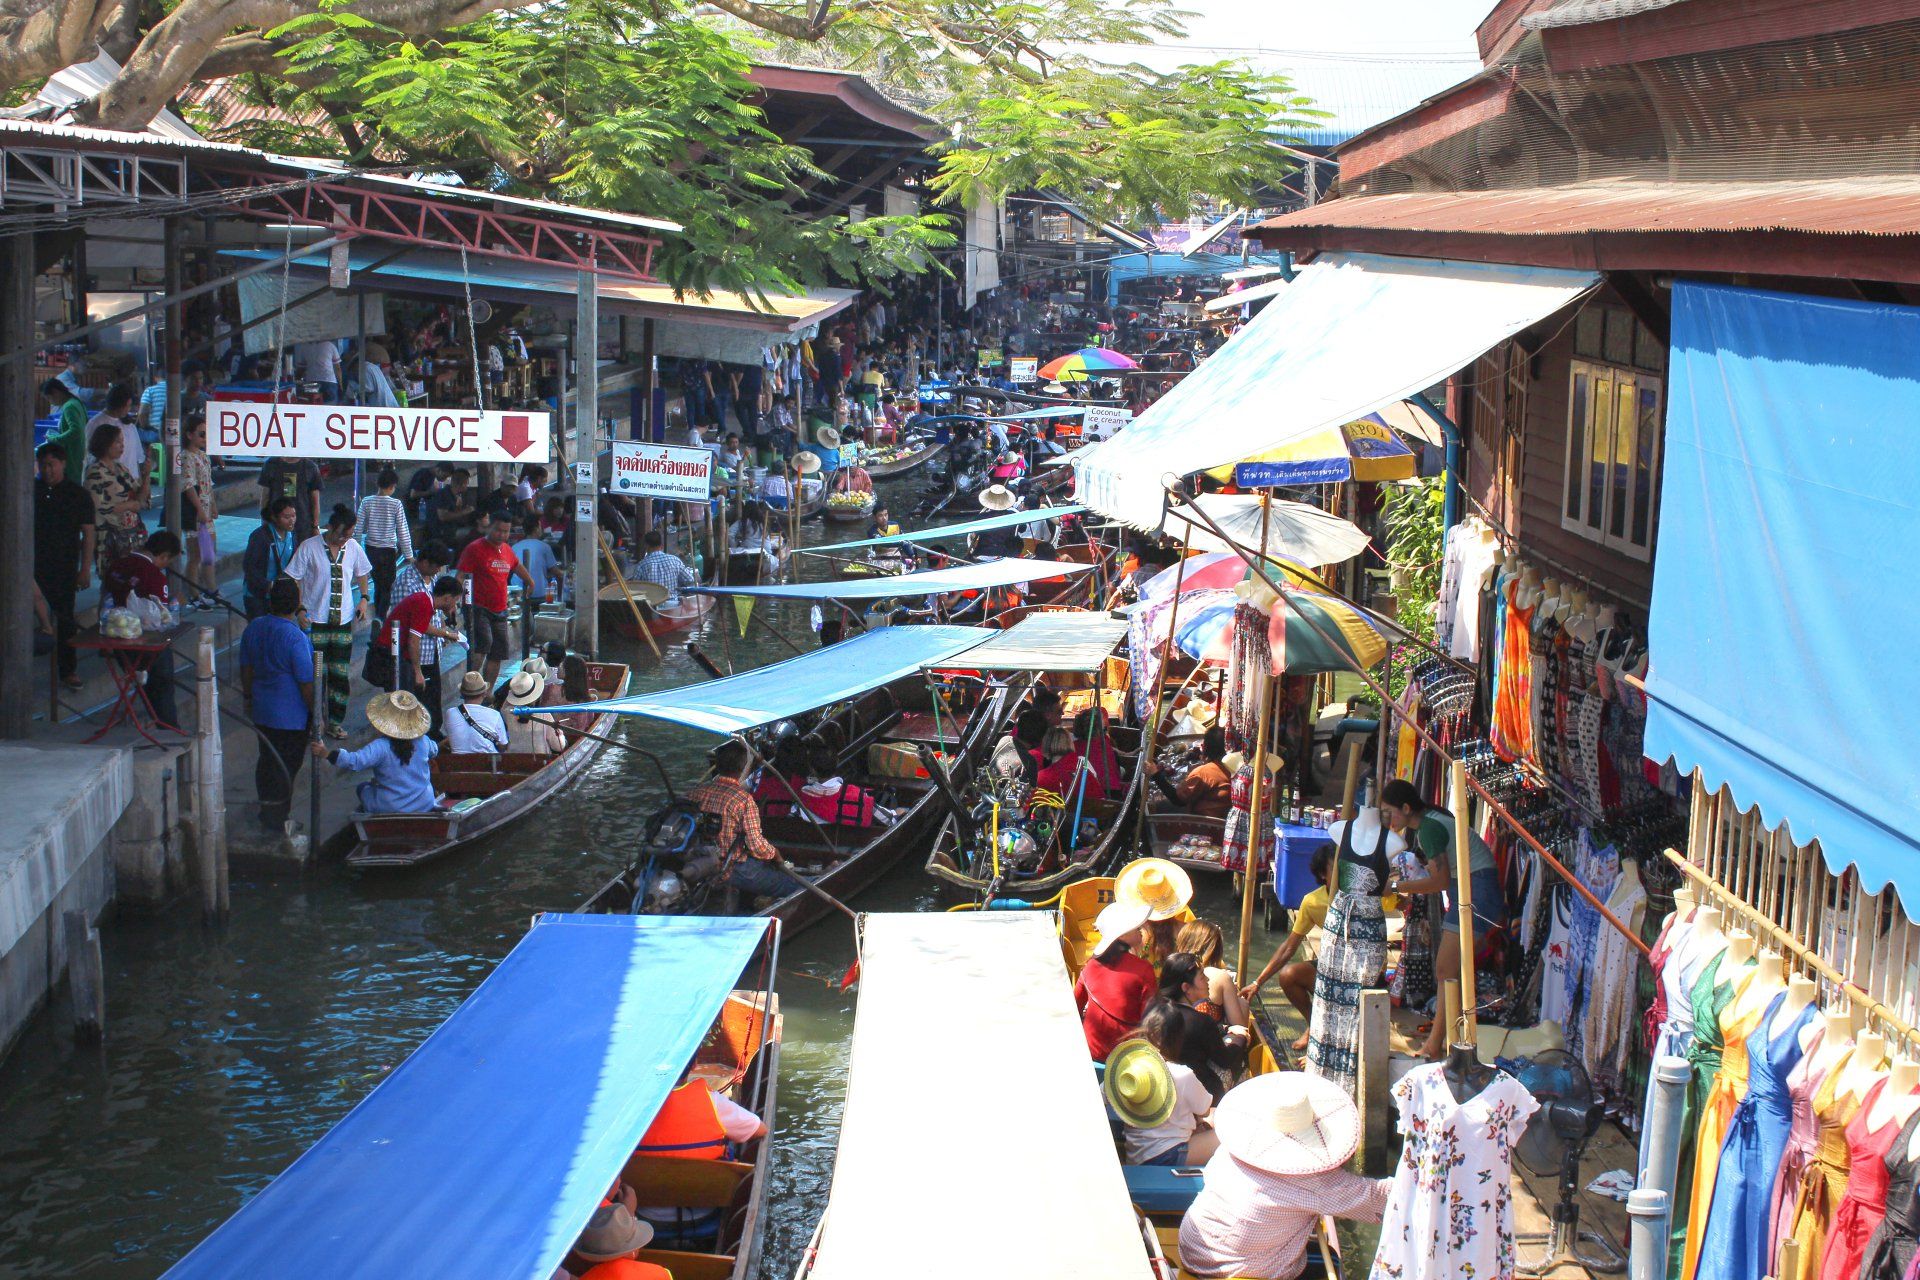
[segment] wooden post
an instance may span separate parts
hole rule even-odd
[[[36,390],[30,352],[35,347],[33,322],[36,267],[34,236],[16,233],[0,243],[0,353],[9,356],[24,350],[20,358],[0,361],[0,423],[5,423],[5,447],[0,448],[0,546],[6,559],[0,578],[0,738],[23,739],[30,731],[34,673],[32,654],[35,614],[33,607],[33,523],[35,472],[32,438]],[[84,477],[68,476],[78,484]],[[59,683],[53,680],[56,701]]]
[[[224,793],[224,752],[218,717],[219,686],[216,679],[214,630],[210,627],[199,627],[196,671],[198,723],[195,752],[198,822],[196,849],[204,918],[212,923],[224,919],[228,909],[228,855]]]
[[[1356,1170],[1364,1174],[1376,1174],[1382,1171],[1387,1145],[1391,1015],[1389,992],[1379,989],[1367,989],[1359,993],[1357,1058],[1356,1103],[1362,1122],[1361,1140],[1356,1155]]]
[[[1279,690],[1279,680],[1264,672],[1266,679],[1256,723],[1256,740],[1253,747],[1247,863],[1243,876],[1235,974],[1246,974],[1248,965],[1251,933],[1258,888],[1260,859],[1271,848],[1273,836],[1272,824],[1260,822],[1265,776],[1265,763],[1273,706]]]
[[[162,432],[166,469],[163,479],[163,519],[165,528],[177,532],[181,529],[182,498],[180,449],[183,438],[181,368],[184,345],[184,307],[175,300],[165,310],[165,344],[164,349],[166,393]],[[177,216],[163,221],[163,264],[165,293],[171,298],[177,298],[183,288],[183,220]]]
[[[577,319],[575,421],[575,463],[590,469],[596,480],[583,493],[576,484],[575,543],[575,633],[582,641],[580,646],[590,655],[599,655],[597,562],[594,554],[599,539],[597,513],[598,424],[598,327],[597,278],[590,269],[577,273]]]
[[[322,837],[319,829],[321,809],[321,769],[325,759],[316,757],[308,771],[310,778],[309,824],[307,850],[307,861],[313,860],[317,855]],[[309,738],[311,743],[321,743],[325,724],[325,671],[323,657],[317,651],[314,657],[313,702],[310,712],[310,725]]]
[[[62,922],[67,962],[67,970],[76,1039],[85,1042],[99,1041],[104,1031],[104,968],[98,931],[90,924],[85,910],[76,908],[63,911]]]
[[[1477,1031],[1473,914],[1470,882],[1471,840],[1472,831],[1464,764],[1456,760],[1451,769],[1451,802],[1454,814],[1455,836],[1453,852],[1460,931],[1459,935],[1461,1008],[1458,1022],[1449,1026],[1450,1043],[1475,1044]]]
[[[1462,989],[1459,979],[1448,979],[1442,985],[1440,1010],[1449,1029],[1455,1027],[1460,1023],[1462,1014]]]
[[[643,424],[639,433],[641,439],[651,443],[660,442],[664,437],[663,424],[654,420],[654,406],[658,381],[656,343],[656,320],[646,317],[642,323],[642,360]],[[653,523],[653,500],[648,497],[638,500],[638,547],[644,547],[645,535],[651,531]]]
[[[1356,801],[1360,760],[1360,751],[1354,750],[1348,753],[1348,758],[1343,780],[1341,807],[1341,814],[1344,821],[1352,822],[1357,814]]]

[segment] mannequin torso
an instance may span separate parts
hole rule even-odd
[[[1770,1040],[1776,1041],[1812,1001],[1817,989],[1815,984],[1801,974],[1794,974],[1787,982],[1786,995],[1776,1019],[1775,1028],[1770,1034]],[[1806,1034],[1809,1038],[1814,1032],[1815,1024],[1810,1022]],[[1808,1041],[1803,1041],[1803,1049]]]
[[[1886,1073],[1887,1047],[1884,1038],[1877,1032],[1867,1031],[1857,1037],[1854,1052],[1846,1063],[1836,1088],[1836,1094],[1850,1097],[1855,1104],[1861,1103],[1877,1081]]]
[[[1890,1122],[1902,1127],[1920,1105],[1920,1095],[1914,1092],[1916,1085],[1920,1085],[1920,1064],[1903,1055],[1894,1059],[1888,1071],[1887,1084],[1869,1110],[1867,1122],[1876,1132]]]

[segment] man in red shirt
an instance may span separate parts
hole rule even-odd
[[[436,699],[440,696],[438,660],[432,673],[424,670],[421,662],[422,637],[430,635],[450,642],[457,642],[459,633],[442,625],[444,616],[458,604],[464,591],[458,577],[444,574],[427,590],[416,591],[392,605],[368,652],[366,676],[369,682],[382,690],[396,688],[412,693],[426,701],[429,693]]]
[[[517,574],[531,593],[537,590],[531,574],[510,547],[511,520],[499,515],[490,521],[485,535],[466,546],[455,567],[471,591],[472,621],[468,668],[472,670],[477,661],[490,685],[496,680],[501,663],[509,654],[509,579]]]
[[[1100,943],[1074,986],[1074,999],[1083,1019],[1083,1030],[1093,1060],[1104,1062],[1115,1046],[1138,1028],[1145,1010],[1157,989],[1155,974],[1149,962],[1132,952],[1141,942],[1150,910],[1142,903],[1113,902],[1102,910],[1096,922]]]
[[[108,607],[125,607],[133,595],[170,604],[169,569],[179,558],[183,549],[176,533],[162,529],[151,534],[140,549],[127,553],[107,567],[101,578],[102,602]],[[170,648],[154,658],[145,673],[145,697],[160,724],[178,729],[172,652]]]

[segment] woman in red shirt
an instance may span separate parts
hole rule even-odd
[[[1091,798],[1094,781],[1075,746],[1071,731],[1057,726],[1048,730],[1044,736],[1041,749],[1042,765],[1035,779],[1035,792],[1049,792],[1061,798],[1069,819],[1083,811],[1085,799]]]
[[[1093,1060],[1104,1062],[1115,1046],[1138,1028],[1147,1005],[1156,993],[1157,985],[1153,968],[1133,951],[1140,945],[1149,910],[1144,903],[1115,901],[1102,910],[1095,924],[1101,941],[1076,982],[1073,995],[1082,1017],[1084,1034]]]

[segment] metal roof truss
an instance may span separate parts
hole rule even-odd
[[[0,145],[0,208],[51,205],[60,207],[90,203],[139,203],[144,201],[177,200],[186,195],[187,171],[185,160],[175,158]]]

